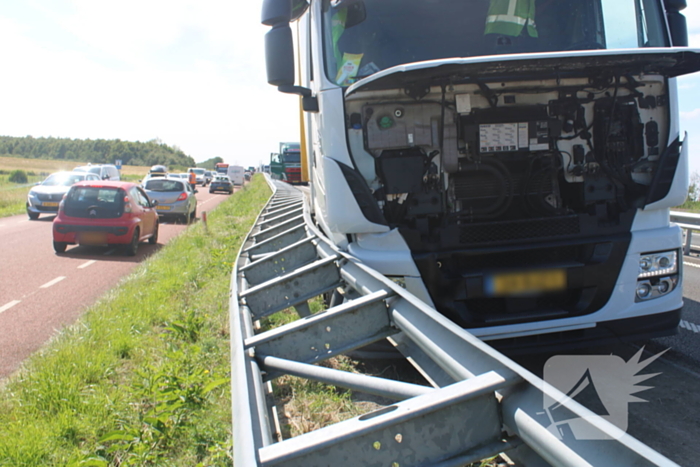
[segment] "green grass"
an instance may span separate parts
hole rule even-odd
[[[700,201],[694,201],[689,197],[683,204],[675,208],[674,209],[674,210],[678,210],[692,212],[700,212]]]
[[[0,172],[0,217],[5,217],[13,215],[21,214],[26,212],[26,205],[27,195],[30,189],[34,184],[43,180],[47,174],[28,172],[28,182],[25,184],[19,184],[8,181],[10,174]]]
[[[140,265],[134,272],[87,311],[75,325],[65,329],[42,350],[29,359],[22,370],[8,379],[0,391],[0,466],[197,466],[230,465],[231,427],[229,376],[228,296],[231,272],[240,245],[269,195],[269,189],[261,176],[208,215],[208,229],[201,223],[194,225]]]

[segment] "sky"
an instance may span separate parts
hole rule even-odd
[[[0,135],[136,141],[157,140],[180,149],[200,162],[217,156],[232,164],[248,166],[263,163],[282,141],[299,141],[298,97],[279,93],[265,81],[264,35],[268,28],[260,24],[261,0],[122,0],[118,2],[94,0],[0,0]],[[688,132],[691,172],[700,172],[700,73],[679,78],[681,129]],[[688,20],[691,47],[700,48],[700,2],[691,0],[684,12]]]

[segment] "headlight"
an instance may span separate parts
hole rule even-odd
[[[30,190],[28,193],[28,197],[32,198],[36,198],[36,193]]]
[[[638,278],[644,278],[668,275],[677,273],[678,269],[677,260],[678,254],[676,249],[671,251],[642,254],[639,261],[639,269]]]

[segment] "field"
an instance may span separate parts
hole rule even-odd
[[[41,181],[51,173],[64,170],[72,170],[75,166],[85,165],[85,162],[62,160],[52,160],[30,159],[0,156],[0,218],[24,213],[27,194],[30,188],[36,183]],[[139,180],[148,172],[149,167],[137,166],[123,166],[121,172],[123,179],[132,181]],[[24,170],[28,176],[28,184],[16,184],[8,181],[9,175],[13,170]]]

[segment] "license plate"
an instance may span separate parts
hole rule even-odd
[[[523,272],[506,273],[493,275],[487,283],[487,293],[494,296],[519,295],[525,295],[557,291],[565,289],[567,284],[566,270],[562,269],[552,269],[550,270],[543,270]]]
[[[101,245],[107,243],[107,234],[103,232],[81,232],[79,235],[79,243],[89,245]]]
[[[156,206],[156,209],[159,210],[169,210],[172,208],[169,206],[163,206],[160,205]]]
[[[47,207],[56,207],[60,204],[57,202],[44,202],[43,201],[42,206]]]

